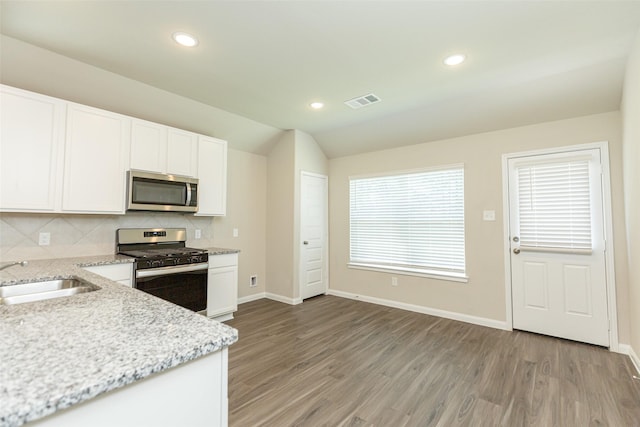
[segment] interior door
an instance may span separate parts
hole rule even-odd
[[[589,149],[569,152],[511,158],[508,163],[509,177],[510,245],[513,328],[609,347],[606,275],[605,270],[603,200],[601,178],[600,149]]]
[[[328,180],[326,176],[302,172],[301,177],[300,212],[300,236],[302,240],[300,248],[300,294],[303,299],[326,293],[328,281],[327,243],[328,227]]]

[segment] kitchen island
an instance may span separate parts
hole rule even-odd
[[[96,291],[43,301],[12,305],[0,305],[0,427],[13,427],[34,421],[34,425],[119,425],[177,425],[194,425],[195,420],[207,418],[207,425],[226,425],[227,397],[227,347],[239,339],[235,329],[147,294],[117,283],[85,270],[81,267],[133,262],[132,258],[116,255],[34,261],[24,268],[16,266],[0,272],[0,287],[33,281],[75,277],[100,287]]]

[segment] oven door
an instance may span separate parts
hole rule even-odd
[[[135,276],[135,288],[196,312],[205,311],[207,307],[207,283],[208,263],[200,263],[170,267],[165,267],[137,270]]]

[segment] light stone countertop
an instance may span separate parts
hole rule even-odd
[[[134,262],[132,258],[118,255],[31,261],[27,267],[14,266],[0,272],[0,287],[37,280],[50,280],[75,276],[101,287],[97,291],[44,301],[6,306],[0,304],[0,427],[15,427],[129,384],[153,374],[219,350],[237,341],[237,330],[221,323],[139,291],[117,283],[82,269],[82,267]],[[235,253],[239,251],[210,248],[211,254]]]
[[[213,256],[218,255],[229,254],[238,253],[241,251],[236,249],[220,248],[214,247],[210,247],[208,248],[203,248],[203,249],[208,251],[208,254]]]

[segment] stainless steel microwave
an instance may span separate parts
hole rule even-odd
[[[198,179],[176,175],[153,173],[135,170],[129,170],[128,176],[127,210],[160,211],[197,212],[198,206]]]

